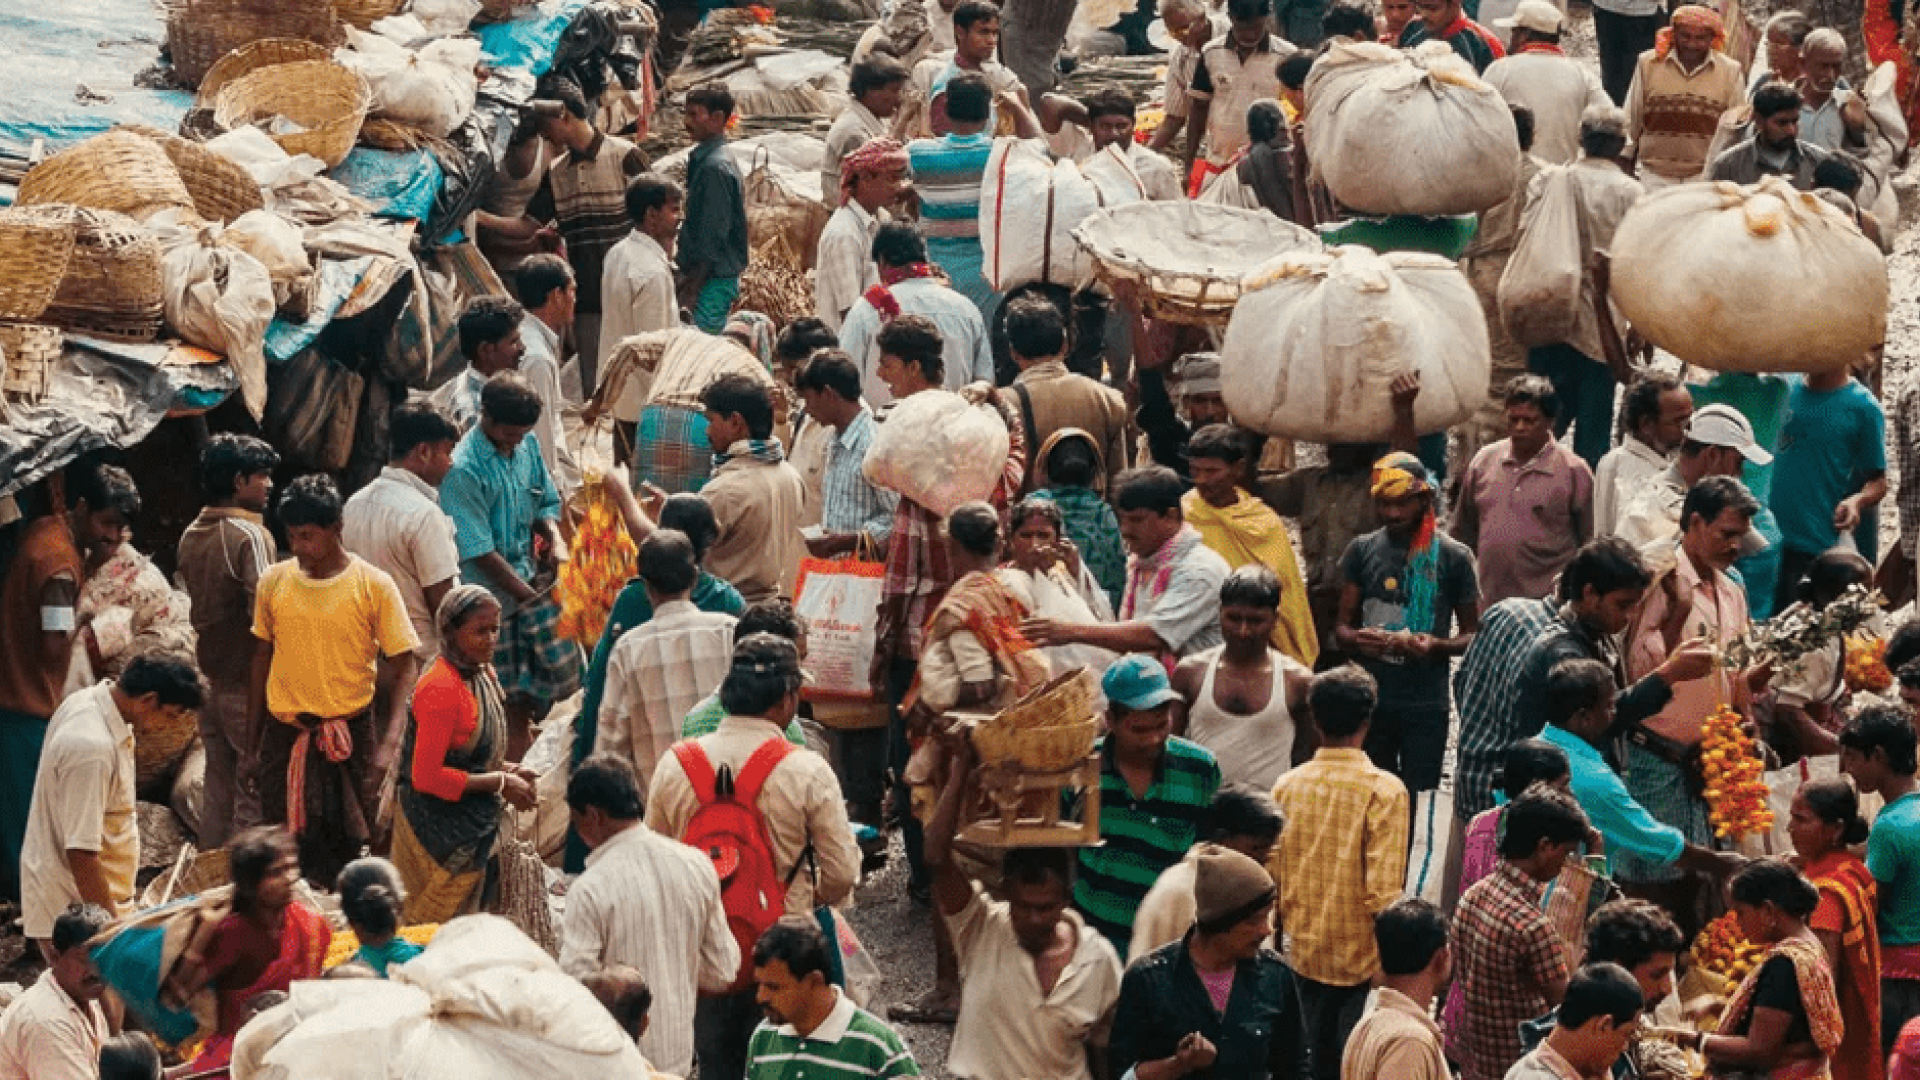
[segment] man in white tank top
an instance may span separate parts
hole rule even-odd
[[[1313,672],[1270,645],[1281,599],[1281,582],[1268,567],[1251,563],[1233,572],[1222,584],[1220,625],[1224,644],[1185,658],[1172,675],[1172,688],[1182,699],[1174,705],[1174,730],[1214,752],[1226,783],[1247,784],[1260,791],[1270,791],[1279,776],[1312,753],[1312,725],[1296,725],[1293,716],[1304,704]]]

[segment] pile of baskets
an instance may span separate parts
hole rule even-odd
[[[1098,682],[1089,668],[1081,667],[1057,676],[1007,709],[973,727],[971,739],[983,766],[1005,768],[1028,774],[1052,774],[1066,772],[1085,761],[1098,736],[1099,720],[1094,709]]]
[[[0,211],[0,400],[30,403],[38,401],[46,392],[49,375],[62,350],[63,340],[58,328],[37,323],[57,295],[74,251],[74,232],[21,209]]]

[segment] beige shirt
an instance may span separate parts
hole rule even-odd
[[[667,252],[656,240],[636,229],[612,248],[606,256],[601,284],[602,302],[602,324],[597,371],[603,380],[615,348],[628,337],[645,332],[672,329],[681,323],[672,265]],[[627,382],[626,391],[613,406],[616,420],[635,422],[645,401],[645,385],[638,379]]]
[[[46,971],[0,1018],[0,1078],[7,1080],[96,1080],[100,1047],[111,1033],[99,1003],[77,1004],[59,985],[52,971]]]
[[[938,94],[943,94],[946,82],[963,71],[956,62],[956,52],[950,48],[924,59],[914,66],[902,97],[902,104],[894,119],[893,137],[903,143],[916,139],[932,138],[945,133],[932,130],[930,102]],[[997,98],[1003,93],[1015,92],[1020,85],[1019,77],[1011,70],[994,61],[986,61],[977,72],[987,80],[992,97]],[[995,135],[1010,135],[1014,133],[1012,118],[1001,114],[1001,109],[991,108],[988,132]]]
[[[459,576],[459,559],[451,518],[439,507],[436,490],[413,472],[387,465],[377,478],[348,499],[343,512],[343,542],[347,550],[386,572],[398,588],[409,620],[420,643],[414,651],[423,668],[438,652],[439,635],[434,612],[429,609],[424,589]]]
[[[1395,989],[1380,987],[1373,1008],[1363,1016],[1349,1037],[1340,1068],[1341,1080],[1374,1080],[1381,1077],[1396,1080],[1452,1080],[1443,1053],[1440,1031],[1425,1009]]]
[[[119,914],[127,910],[134,896],[140,844],[135,804],[134,733],[112,699],[112,682],[103,682],[71,695],[52,716],[38,766],[20,862],[24,932],[29,939],[50,939],[56,917],[82,898],[65,854],[68,850],[94,851]]]
[[[658,762],[678,740],[684,717],[719,686],[731,663],[734,615],[701,611],[685,599],[660,604],[650,620],[622,634],[609,653],[603,699],[600,707],[595,753],[609,753],[625,762],[633,771],[644,797]]]
[[[1068,908],[1063,914],[1076,935],[1076,948],[1050,993],[1042,993],[1032,954],[1021,948],[1013,932],[1007,903],[990,901],[977,884],[970,904],[949,920],[963,985],[977,992],[963,993],[947,1070],[962,1080],[1000,1080],[1004,1078],[1048,1078],[1052,1080],[1090,1080],[1085,1047],[1090,1038],[1103,1033],[1119,995],[1122,967],[1109,941],[1087,928],[1078,913]]]
[[[1189,856],[1161,873],[1137,909],[1127,959],[1129,965],[1162,947],[1181,939],[1194,923],[1196,908],[1193,892],[1196,876],[1196,865],[1190,852]]]
[[[1566,164],[1578,157],[1580,116],[1588,106],[1610,104],[1595,66],[1557,53],[1528,50],[1495,60],[1480,77],[1499,91],[1509,104],[1526,106],[1535,114],[1534,140],[1530,153],[1551,164]]]
[[[1673,182],[1695,179],[1706,172],[1707,153],[1723,112],[1746,101],[1740,63],[1720,51],[1710,51],[1707,60],[1691,72],[1685,70],[1674,52],[1660,58],[1650,49],[1639,58],[1625,105],[1628,122],[1627,134],[1640,168],[1655,179]]]
[[[795,916],[809,916],[817,906],[843,903],[858,880],[861,857],[850,826],[839,781],[825,759],[812,751],[795,749],[774,770],[763,787],[757,804],[769,831],[776,867],[783,880],[793,872],[809,842],[815,849],[817,876],[804,870],[794,876],[786,897],[786,913]],[[651,783],[646,824],[661,835],[679,837],[700,805],[676,756],[669,754],[661,760]],[[716,769],[727,765],[737,773],[756,749],[769,739],[785,739],[784,732],[762,718],[726,716],[715,731],[698,740]]]
[[[1627,508],[1646,485],[1670,466],[1670,459],[1631,434],[1601,459],[1595,474],[1594,494],[1595,536],[1618,535]]]
[[[713,863],[698,851],[638,824],[615,835],[587,856],[584,871],[568,891],[559,962],[564,971],[577,977],[611,964],[626,964],[639,971],[654,994],[649,1026],[639,1045],[648,1062],[683,1076],[692,1065],[694,1016],[699,990],[724,990],[738,973],[742,956],[728,924]]]
[[[824,140],[824,151],[820,176],[822,195],[827,205],[833,207],[840,206],[840,165],[845,156],[872,139],[887,135],[887,122],[877,117],[859,101],[853,100],[834,120]]]
[[[824,476],[831,450],[838,437],[838,432],[829,425],[809,419],[798,431],[789,450],[788,462],[801,475],[805,502],[799,522],[802,527],[817,526],[822,523],[824,506],[823,499]]]
[[[804,485],[797,471],[784,460],[772,465],[745,457],[746,443],[737,443],[731,450],[738,456],[718,468],[700,494],[712,507],[720,532],[708,555],[708,570],[733,585],[749,604],[792,594],[805,547],[799,530],[804,503]]]
[[[832,214],[821,235],[814,275],[816,315],[833,333],[838,334],[846,313],[868,288],[878,283],[877,267],[871,253],[873,240],[881,225],[888,219],[884,209],[877,215],[868,213],[857,201],[849,200]]]
[[[1277,64],[1299,50],[1278,36],[1270,36],[1266,48],[1253,52],[1243,62],[1229,32],[1212,40],[1201,52],[1198,64],[1205,65],[1212,85],[1211,93],[1189,86],[1189,99],[1210,101],[1206,131],[1205,160],[1214,166],[1224,166],[1248,143],[1247,112],[1254,101],[1280,98]]]
[[[1016,387],[998,391],[1012,415],[1019,416],[1024,424],[1031,415],[1030,429],[1025,433],[1029,464],[1026,487],[1030,489],[1039,466],[1039,450],[1056,431],[1075,427],[1090,434],[1101,452],[1109,478],[1115,477],[1129,465],[1126,459],[1128,412],[1122,393],[1094,379],[1068,370],[1061,359],[1045,360],[1021,371],[1015,380]],[[1024,402],[1019,389],[1026,391]]]

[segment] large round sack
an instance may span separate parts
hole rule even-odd
[[[1470,416],[1486,399],[1491,363],[1486,322],[1471,285],[1452,261],[1422,252],[1381,254],[1356,246],[1281,255],[1248,276],[1221,348],[1223,395],[1236,422],[1264,434],[1320,442],[1386,441],[1393,425],[1389,384],[1403,372],[1416,371],[1422,380],[1415,406],[1415,426],[1420,433],[1439,431]]]
[[[981,181],[978,225],[982,251],[982,271],[989,285],[1001,292],[1035,281],[1081,287],[1091,283],[1091,265],[1070,232],[1103,205],[1103,193],[1070,158],[1052,162],[1041,144],[1034,140],[998,139],[994,144]]]
[[[1442,216],[1481,212],[1511,198],[1517,184],[1520,159],[1516,130],[1507,102],[1444,43],[1430,42],[1409,53],[1375,43],[1355,43],[1338,38],[1315,63],[1304,86],[1307,108],[1305,139],[1315,173],[1340,203],[1364,214]]]
[[[943,518],[963,503],[988,498],[1001,478],[1011,447],[1005,422],[993,408],[973,405],[958,394],[943,390],[924,390],[898,402],[884,417],[865,457],[862,470],[870,484],[895,491]]]
[[[1888,276],[1881,252],[1838,209],[1771,176],[1748,188],[1726,182],[1678,185],[1644,196],[1622,219],[1612,243],[1610,293],[1621,311],[1643,338],[1689,363],[1732,372],[1825,371],[1850,364],[1884,341],[1889,298]]]

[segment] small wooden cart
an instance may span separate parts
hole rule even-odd
[[[1079,668],[1063,674],[997,715],[955,717],[966,726],[981,763],[975,778],[974,819],[962,828],[959,841],[994,848],[1092,846],[1100,844],[1100,766],[1094,747],[1100,722],[1093,710],[1095,680],[1090,670]],[[1063,817],[1064,795],[1078,791],[1077,820]]]

